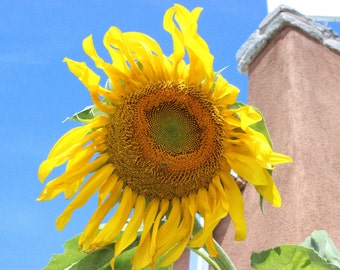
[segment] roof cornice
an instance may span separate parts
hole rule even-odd
[[[291,8],[285,5],[281,5],[272,12],[266,16],[259,26],[259,29],[256,30],[241,47],[237,52],[236,56],[238,63],[238,70],[242,73],[248,73],[248,66],[265,47],[274,36],[282,29],[288,26],[296,27],[312,38],[340,54],[340,41],[337,34],[331,29],[323,25],[316,23],[311,19]]]

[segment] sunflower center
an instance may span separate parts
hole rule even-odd
[[[128,95],[123,103],[116,105],[115,113],[110,116],[110,122],[108,126],[107,143],[110,160],[115,167],[115,172],[132,190],[149,198],[170,199],[177,197],[181,198],[197,191],[201,188],[207,188],[219,166],[223,145],[223,121],[218,110],[207,94],[202,93],[201,88],[183,83],[178,83],[163,81],[158,83],[149,85]]]
[[[147,119],[150,124],[150,133],[156,147],[158,147],[169,154],[176,155],[193,152],[193,151],[198,150],[201,134],[201,130],[194,116],[189,114],[188,110],[181,104],[173,102],[160,103],[157,107],[154,107],[146,113]]]

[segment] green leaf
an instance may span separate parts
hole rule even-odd
[[[53,254],[48,264],[44,269],[47,270],[55,270],[66,269],[86,256],[87,254],[79,250],[78,243],[78,242],[80,235],[78,235],[70,239],[64,244],[64,248],[65,248],[64,254]]]
[[[114,255],[114,244],[109,245],[99,249],[91,253],[86,253],[80,250],[78,246],[78,242],[80,235],[77,235],[66,242],[64,246],[65,250],[63,254],[54,254],[47,265],[43,270],[59,270],[63,269],[72,270],[111,270],[110,262]],[[139,232],[137,239],[121,254],[116,258],[115,265],[115,270],[128,270],[132,268],[131,262],[136,250],[136,247],[140,240],[141,230]],[[173,270],[173,264],[167,267],[163,267],[145,268],[145,270]]]
[[[105,113],[100,110],[94,105],[90,106],[85,107],[82,111],[81,111],[75,114],[71,117],[66,118],[63,122],[69,121],[72,120],[80,122],[86,124],[95,117],[101,115],[107,116],[106,115],[106,113]]]
[[[290,270],[290,269],[323,270],[338,269],[336,266],[329,264],[320,257],[311,249],[302,246],[294,245],[284,245],[258,253],[253,253],[251,257],[251,263],[252,269],[257,270],[270,270],[275,269]]]
[[[326,231],[322,230],[317,230],[312,233],[311,236],[307,237],[305,241],[299,245],[309,248],[310,248],[317,252],[320,257],[327,262],[337,266],[338,267],[340,267],[340,254],[339,252],[330,238]]]
[[[111,269],[110,264],[111,259],[112,259],[114,254],[113,249],[113,245],[109,245],[109,246],[104,247],[86,255],[77,262],[72,265],[73,266],[67,269],[71,270],[109,270]]]
[[[284,245],[258,253],[253,253],[251,257],[251,265],[254,270],[266,270],[277,269],[288,270],[292,269],[321,270],[333,270],[339,269],[340,261],[340,255],[332,242],[326,232],[322,231],[316,231],[300,245]]]
[[[127,269],[131,269],[132,267],[132,258],[134,255],[136,251],[136,247],[133,248],[128,250],[124,252],[119,256],[118,257],[115,262],[115,269],[120,270]]]
[[[114,244],[109,245],[99,249],[91,253],[87,253],[80,251],[78,246],[78,242],[80,235],[78,235],[67,241],[64,246],[65,250],[63,254],[54,254],[48,264],[43,270],[59,270],[63,269],[74,270],[111,270],[110,262],[114,255]],[[131,269],[131,259],[135,252],[135,247],[139,241],[139,236],[136,241],[129,247],[127,251],[123,252],[120,256],[117,257],[115,264],[115,269]]]

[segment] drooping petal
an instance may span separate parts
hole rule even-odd
[[[163,218],[169,207],[169,201],[167,200],[162,200],[161,202],[159,211],[155,220],[154,223],[152,230],[151,239],[150,254],[152,257],[152,259],[151,264],[154,265],[155,261],[155,254],[157,250],[157,241],[158,232],[161,220]]]
[[[230,152],[225,155],[231,167],[234,171],[248,182],[254,185],[265,185],[269,184],[271,180],[271,176],[269,175],[268,171],[261,166],[251,157],[247,155],[238,152],[237,149],[230,148]]]
[[[245,130],[250,126],[262,120],[262,118],[260,114],[256,112],[256,110],[251,106],[246,105],[238,109],[232,110],[239,116],[240,120],[240,125],[241,129]]]
[[[189,72],[187,79],[189,83],[200,83],[206,80],[206,89],[210,89],[213,82],[213,57],[210,53],[209,48],[205,41],[197,34],[197,21],[202,8],[197,8],[190,12],[182,6],[175,4],[173,8],[168,9],[165,15],[163,24],[165,29],[172,35],[174,47],[174,51],[170,58],[173,62],[174,66],[174,79],[177,79],[178,73],[176,73],[178,65],[185,55],[184,47],[187,50],[190,62]],[[179,27],[178,29],[175,20]]]
[[[81,82],[87,87],[90,92],[91,97],[94,103],[99,109],[108,114],[113,113],[115,107],[107,105],[103,103],[99,96],[101,94],[107,97],[113,94],[99,86],[100,77],[96,74],[83,62],[79,62],[66,58],[64,60],[67,64],[71,72],[78,77]]]
[[[234,224],[236,233],[235,240],[239,241],[244,239],[247,233],[246,228],[246,223],[244,215],[244,205],[242,196],[240,191],[236,183],[229,173],[220,172],[219,176],[222,181],[228,196],[230,205],[229,212],[231,219]]]
[[[120,253],[126,248],[136,239],[139,227],[140,227],[144,214],[146,203],[146,199],[141,195],[137,197],[134,209],[134,213],[127,226],[123,233],[121,238],[118,239],[115,245],[115,257],[119,256]]]
[[[165,256],[159,264],[158,267],[166,266],[171,264],[178,260],[187,246],[190,238],[192,234],[195,220],[195,215],[197,210],[195,204],[196,206],[196,195],[192,194],[187,198],[182,198],[181,206],[182,208],[182,214],[183,218],[181,224],[178,228],[177,233],[177,244],[167,252]],[[160,254],[156,254],[156,258],[160,258]]]
[[[69,220],[74,210],[83,206],[87,201],[99,188],[106,180],[113,171],[113,167],[110,163],[97,171],[88,179],[86,183],[82,188],[79,193],[65,209],[61,215],[58,218],[56,223],[59,230],[62,230]]]
[[[171,203],[171,210],[169,216],[159,230],[158,233],[156,242],[157,250],[155,258],[158,259],[158,256],[165,253],[167,251],[177,243],[176,234],[177,236],[177,229],[179,226],[181,219],[182,216],[181,211],[181,206],[180,202],[178,198],[174,198]]]
[[[54,168],[66,162],[69,156],[64,152],[71,153],[72,149],[76,149],[79,145],[73,143],[78,139],[83,137],[90,131],[88,126],[83,127],[78,127],[71,130],[61,137],[55,145],[51,150],[49,154],[48,159],[42,162],[39,168],[38,173],[39,178],[42,183],[45,178],[49,175]],[[54,158],[61,154],[62,153],[64,154],[58,158]]]
[[[107,155],[103,154],[96,159],[92,162],[84,165],[81,170],[75,171],[70,170],[68,173],[65,173],[54,179],[49,182],[39,196],[37,200],[40,201],[47,200],[53,198],[64,190],[64,184],[71,184],[83,178],[87,175],[99,168],[105,164],[109,157]]]
[[[220,255],[216,248],[215,242],[214,241],[212,233],[210,236],[208,236],[206,243],[207,250],[209,255],[212,257],[218,257]]]
[[[225,79],[220,75],[219,75],[216,80],[214,90],[212,94],[212,97],[216,102],[219,105],[227,106],[235,103],[239,92],[238,88],[228,83],[226,79]]]
[[[256,189],[263,197],[264,198],[274,206],[277,207],[281,207],[282,202],[280,194],[273,180],[272,180],[266,185],[258,185],[257,184]]]
[[[80,247],[84,250],[95,249],[96,245],[93,244],[93,240],[96,238],[98,230],[100,224],[104,218],[108,213],[117,203],[121,196],[122,189],[123,185],[123,181],[116,181],[111,191],[109,196],[96,210],[90,219],[83,232],[80,237],[79,242]],[[109,182],[110,178],[106,181]]]
[[[111,175],[110,175],[108,180],[100,187],[98,194],[98,206],[100,206],[109,193],[113,191],[118,180],[118,176],[117,174],[113,174]]]
[[[184,39],[179,29],[178,29],[173,21],[173,17],[175,13],[175,9],[168,9],[165,14],[164,16],[163,25],[164,29],[169,32],[172,36],[173,44],[173,53],[169,57],[172,63],[172,73],[171,75],[173,80],[177,80],[178,79],[180,75],[179,70],[178,68],[185,55]]]
[[[163,79],[169,77],[168,73],[170,68],[168,61],[165,61],[162,50],[157,42],[148,36],[144,34],[137,32],[128,32],[124,33],[125,41],[129,47],[133,49],[135,53],[136,61],[142,65],[142,70],[145,75],[151,80],[158,81]]]
[[[123,192],[121,201],[115,213],[111,218],[105,225],[93,241],[92,245],[97,246],[104,246],[109,244],[113,242],[120,232],[125,224],[129,216],[131,211],[134,206],[137,195],[136,193],[132,191],[129,187],[125,187]]]
[[[201,215],[204,219],[204,225],[202,229],[197,233],[193,237],[190,242],[190,246],[195,248],[202,247],[208,240],[211,236],[215,228],[222,218],[226,216],[228,212],[228,208],[229,204],[225,201],[226,197],[221,196],[218,192],[219,190],[216,188],[214,183],[211,183],[208,191],[204,190],[198,193],[197,198],[197,202],[201,200],[210,205],[210,209],[202,213],[198,207],[198,209]],[[220,180],[217,178],[215,178],[214,182]],[[199,205],[199,203],[196,204]]]
[[[144,223],[143,230],[139,244],[136,250],[136,252],[133,258],[133,266],[144,267],[151,264],[152,260],[152,257],[150,253],[151,243],[151,236],[150,231],[157,214],[160,203],[158,199],[153,199],[149,204],[145,212],[144,219]]]
[[[272,151],[269,161],[272,165],[274,165],[285,163],[294,161],[290,157],[279,153],[273,152]]]

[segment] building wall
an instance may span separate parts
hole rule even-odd
[[[244,191],[244,197],[248,230],[248,235],[246,240],[242,242],[234,242],[234,229],[228,217],[216,231],[216,236],[235,264],[237,269],[250,269],[250,257],[252,251],[259,251],[271,248],[281,244],[300,243],[314,230],[322,229],[328,232],[336,246],[340,249],[340,116],[340,54],[328,48],[295,27],[287,26],[271,39],[268,44],[248,66],[249,84],[249,104],[258,107],[265,117],[276,151],[290,156],[294,159],[293,163],[280,165],[273,171],[273,177],[281,194],[283,203],[282,208],[275,208],[264,202],[264,214],[259,207],[259,196],[251,185],[247,185]]]

